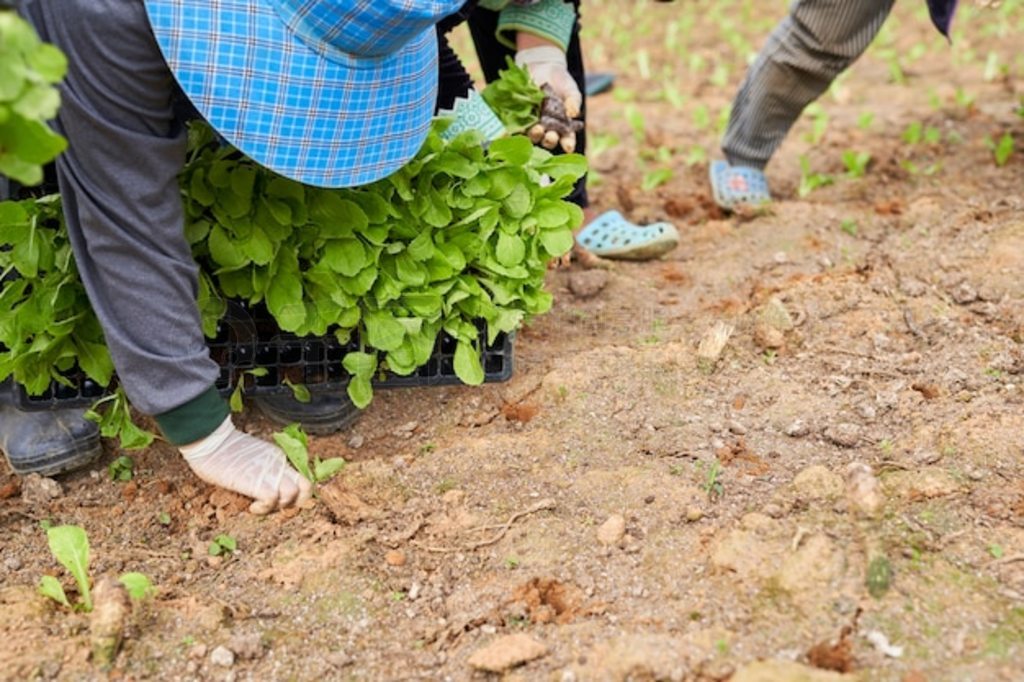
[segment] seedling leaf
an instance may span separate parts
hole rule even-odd
[[[314,468],[314,474],[317,483],[322,483],[332,478],[346,466],[346,461],[342,458],[331,458],[324,460],[317,459]]]
[[[155,593],[155,589],[148,577],[141,573],[135,572],[129,572],[120,576],[119,580],[125,587],[131,599],[136,600],[141,600]]]
[[[47,532],[49,547],[53,555],[58,561],[74,578],[78,587],[84,610],[88,612],[92,610],[92,602],[88,578],[89,558],[89,546],[87,534],[81,527],[69,525],[50,527]]]
[[[38,591],[41,595],[48,597],[70,609],[71,605],[68,600],[62,586],[58,580],[52,576],[44,575],[40,580]]]

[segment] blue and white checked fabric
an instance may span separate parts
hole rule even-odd
[[[256,161],[281,174],[307,184],[325,187],[344,187],[368,183],[389,175],[413,157],[426,137],[435,104],[437,81],[437,39],[432,25],[460,8],[463,0],[145,0],[151,25],[165,59],[183,90],[201,114],[225,139]]]

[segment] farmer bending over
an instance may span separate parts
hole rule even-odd
[[[472,88],[472,80],[448,44],[445,34],[458,23],[467,19],[483,72],[488,82],[496,80],[510,58],[527,69],[538,86],[549,86],[565,103],[566,113],[572,118],[586,119],[586,104],[584,95],[585,75],[579,32],[579,0],[470,0],[460,13],[439,25],[442,71],[438,102],[441,109],[451,109],[456,97],[464,97]],[[603,258],[647,260],[659,257],[678,246],[679,237],[676,227],[666,222],[637,227],[616,210],[599,214],[590,209],[585,178],[581,178],[568,199],[585,210],[585,224],[576,236],[575,258],[586,267],[598,266]],[[586,152],[586,129],[573,136],[564,136],[545,146],[557,153],[564,151]]]
[[[323,187],[346,187],[372,182],[392,173],[413,157],[426,137],[435,105],[437,72],[435,24],[464,4],[459,0],[27,0],[20,7],[42,38],[65,51],[70,69],[62,89],[63,103],[56,126],[70,143],[56,163],[68,231],[80,275],[99,318],[121,383],[134,406],[155,418],[168,441],[178,446],[192,470],[203,480],[255,499],[250,511],[263,514],[309,497],[310,484],[290,467],[279,448],[235,429],[226,403],[213,386],[220,369],[209,356],[197,305],[197,268],[186,239],[178,176],[185,162],[186,136],[181,103],[186,100],[230,143],[261,164],[296,181]],[[23,414],[7,404],[0,409],[0,440],[14,472],[54,474],[84,465],[100,452],[98,430],[77,411]],[[305,406],[291,399],[264,400],[261,407],[271,415],[324,431],[350,420],[354,410],[346,396],[327,396]]]

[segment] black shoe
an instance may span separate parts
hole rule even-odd
[[[585,92],[588,97],[592,97],[607,92],[613,88],[615,80],[615,73],[599,72],[597,73],[588,73],[585,77]]]
[[[43,476],[51,476],[83,468],[98,458],[102,453],[98,425],[84,419],[84,410],[70,410],[35,412],[23,412],[8,404],[0,404],[0,446],[15,474],[22,475],[37,473]]]
[[[283,426],[299,423],[305,432],[312,435],[329,435],[347,428],[357,420],[361,412],[345,394],[340,395],[323,393],[313,393],[310,403],[299,402],[290,394],[286,394],[254,397],[254,402],[271,421]]]

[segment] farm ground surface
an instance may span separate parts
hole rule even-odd
[[[736,680],[1020,680],[1024,674],[1024,123],[1022,114],[1024,2],[1004,2],[999,9],[961,9],[952,47],[931,30],[920,3],[901,2],[876,45],[800,122],[767,172],[778,201],[755,215],[723,216],[708,198],[707,159],[717,157],[718,128],[748,60],[786,8],[743,1],[656,3],[587,0],[584,37],[591,69],[616,71],[618,89],[589,103],[594,203],[643,221],[669,219],[679,225],[683,244],[661,262],[551,271],[555,308],[516,337],[516,374],[508,384],[382,392],[350,432],[312,440],[312,451],[351,462],[313,508],[258,519],[245,513],[245,500],[199,483],[168,445],[135,454],[135,480],[113,483],[105,472],[115,448],[92,470],[62,478],[51,495],[0,470],[0,679],[90,679],[106,677],[89,660],[88,616],[59,609],[35,593],[42,574],[74,584],[50,556],[41,523],[76,523],[90,533],[93,576],[143,571],[159,591],[133,612],[111,679],[208,680]],[[733,330],[717,357],[697,357],[701,341],[722,324]],[[229,557],[208,557],[208,543],[221,533],[235,537],[239,549]],[[1008,133],[1018,146],[1000,166],[992,148]],[[247,429],[268,436],[272,427],[254,413],[241,418]],[[843,161],[870,154],[863,178]]]

